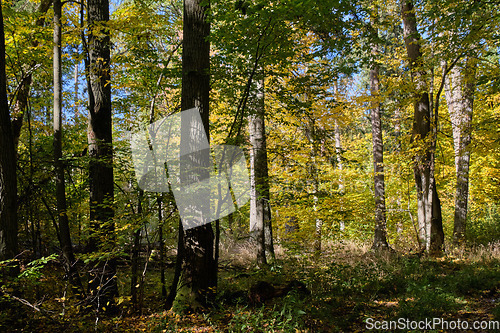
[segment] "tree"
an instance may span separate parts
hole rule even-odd
[[[3,20],[3,14],[0,7],[0,260],[13,258],[17,253],[18,248],[17,221],[17,189],[16,166],[16,156],[10,115],[7,97],[5,61],[5,40]]]
[[[75,256],[74,256],[67,211],[65,184],[64,165],[62,158],[62,142],[63,138],[62,129],[62,67],[61,50],[62,38],[61,19],[62,5],[60,0],[53,0],[53,6],[54,10],[53,55],[54,98],[53,135],[54,162],[56,179],[56,191],[57,213],[59,225],[59,238],[64,258],[64,266],[70,282],[77,292],[83,292],[81,281],[75,266]]]
[[[420,247],[432,253],[440,252],[444,244],[444,235],[442,225],[441,208],[434,177],[434,159],[435,137],[431,126],[435,126],[433,120],[428,87],[421,49],[421,39],[418,31],[414,7],[411,0],[404,0],[401,5],[401,12],[404,29],[404,40],[407,53],[412,80],[415,87],[414,106],[414,115],[411,142],[415,145],[416,152],[413,157],[414,176],[416,185],[419,235]]]
[[[249,117],[250,161],[251,192],[250,194],[250,229],[256,238],[257,258],[257,265],[263,265],[267,264],[266,253],[266,235],[272,242],[272,235],[266,234],[267,227],[271,222],[269,199],[269,189],[266,142],[265,125],[264,84],[264,79],[258,79],[255,85],[256,89],[251,104],[251,113]]]
[[[181,111],[197,107],[200,113],[202,124],[197,124],[195,118],[182,116],[181,126],[191,126],[197,128],[202,128],[209,139],[209,118],[210,64],[210,44],[207,38],[210,32],[210,25],[207,19],[207,12],[209,8],[209,2],[198,0],[184,0],[183,29],[182,74]],[[206,306],[214,299],[217,283],[217,264],[214,258],[214,234],[211,224],[207,223],[200,226],[184,230],[184,235],[178,239],[183,242],[183,253],[180,283],[181,287],[175,298],[175,308]],[[195,177],[194,181],[204,178],[208,169],[205,163],[209,161],[207,148],[181,158],[181,180],[185,177]],[[184,130],[180,141],[196,145],[200,138],[190,130],[187,136]],[[201,173],[183,173],[183,165],[202,169]],[[208,219],[206,207],[200,219]]]
[[[456,176],[455,201],[453,240],[456,244],[464,241],[465,235],[468,206],[470,150],[474,94],[475,88],[475,74],[476,60],[472,58],[468,58],[462,68],[455,66],[449,71],[449,77],[445,81],[445,95],[452,127],[454,149]]]
[[[13,105],[12,126],[16,151],[17,150],[25,113],[28,107],[28,101],[30,89],[32,83],[33,71],[39,66],[34,59],[32,61],[23,75],[20,83],[16,90],[17,91]],[[37,12],[38,16],[35,22],[35,27],[42,27],[45,23],[45,15],[51,4],[51,0],[41,0],[38,7]],[[39,44],[38,39],[32,38],[31,45],[36,48]]]
[[[114,210],[113,206],[114,194],[113,166],[112,120],[111,97],[110,68],[110,37],[109,28],[106,26],[109,20],[109,0],[88,0],[88,23],[89,27],[88,50],[89,115],[88,139],[90,160],[89,165],[90,207],[91,234],[87,250],[93,251],[102,250],[109,253],[114,242]],[[112,298],[118,294],[116,278],[116,264],[112,257],[107,256],[97,265],[91,273],[89,284],[90,291],[99,306],[108,307],[108,303],[112,303]]]
[[[376,11],[371,20],[372,22],[372,29],[374,29],[374,40],[372,43],[372,62],[370,72],[370,88],[372,100],[371,105],[371,116],[373,152],[374,180],[375,214],[375,227],[373,244],[372,248],[376,249],[388,247],[387,239],[386,220],[385,187],[383,150],[384,150],[382,133],[381,114],[380,90],[378,57],[378,30],[375,21],[378,13]]]

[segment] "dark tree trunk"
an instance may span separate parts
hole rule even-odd
[[[16,166],[16,155],[7,97],[6,84],[5,55],[5,43],[3,19],[2,11],[0,6],[0,260],[14,258],[18,250],[17,219],[17,189]]]
[[[113,170],[112,121],[110,71],[110,37],[107,25],[109,18],[109,0],[88,0],[88,23],[90,32],[88,42],[89,59],[88,74],[90,86],[89,93],[89,127],[88,131],[89,153],[90,215],[91,233],[89,243],[89,251],[111,251],[114,245],[114,209],[113,205],[114,195]],[[92,295],[99,305],[108,308],[113,302],[113,297],[118,295],[116,279],[116,263],[112,258],[104,262],[98,263],[91,274],[89,286]]]
[[[441,252],[444,243],[434,232],[442,233],[441,213],[434,176],[434,158],[435,136],[431,129],[432,115],[425,71],[422,62],[422,54],[420,48],[420,41],[413,4],[411,0],[404,0],[401,7],[404,30],[404,39],[412,77],[416,90],[414,100],[414,116],[411,142],[418,148],[413,158],[414,166],[414,172],[417,194],[419,236],[420,246],[429,252]],[[425,142],[430,139],[431,145]]]
[[[67,212],[65,185],[64,167],[62,159],[62,76],[61,45],[62,36],[61,25],[61,17],[62,7],[61,0],[54,0],[53,5],[54,10],[53,55],[54,105],[53,128],[54,132],[53,137],[54,161],[56,180],[56,197],[59,228],[59,238],[65,262],[65,270],[70,282],[74,289],[74,292],[81,295],[83,291],[83,287],[77,270],[75,264],[76,261],[74,256],[70,232],[69,222]]]
[[[380,91],[379,76],[379,67],[377,63],[378,51],[378,46],[375,41],[372,46],[372,54],[373,58],[370,73],[370,87],[372,100],[371,105],[371,118],[372,132],[373,154],[374,176],[375,219],[374,241],[373,241],[372,249],[388,248],[386,224],[385,184],[384,175],[383,144],[381,117]],[[374,25],[374,18],[372,18],[372,24],[375,34],[378,34],[377,29]]]
[[[209,101],[210,79],[210,45],[207,39],[210,31],[210,25],[207,19],[209,1],[193,0],[184,0],[182,74],[181,111],[197,107],[200,113],[202,124],[197,123],[196,119],[182,115],[181,127],[192,126],[196,128],[202,127],[209,139]],[[199,306],[206,306],[214,300],[217,286],[217,264],[214,259],[214,233],[211,224],[204,224],[209,217],[209,207],[201,207],[200,226],[184,230],[183,240],[183,256],[180,282],[181,288],[177,293],[175,301],[178,308],[195,308]],[[209,156],[209,151],[205,149],[200,151],[181,157],[181,181],[187,177],[195,177],[194,181],[208,178]],[[181,133],[181,142],[199,147],[199,137],[191,133]],[[188,175],[183,173],[183,165],[204,170],[199,173],[192,172]]]

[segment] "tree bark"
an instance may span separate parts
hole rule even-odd
[[[181,127],[188,126],[198,128],[203,128],[208,139],[209,135],[210,46],[208,39],[210,31],[210,25],[207,19],[207,12],[209,8],[209,1],[195,0],[184,0],[182,74],[181,110],[187,110],[197,106],[201,116],[202,124],[197,124],[195,119],[183,116],[181,120]],[[178,241],[184,241],[181,276],[180,280],[181,290],[177,293],[174,306],[179,309],[202,307],[206,306],[214,300],[216,292],[217,280],[217,264],[214,258],[214,234],[211,224],[203,224],[209,217],[209,207],[202,207],[200,226],[184,230],[183,238]],[[181,158],[181,180],[186,177],[195,177],[194,182],[208,177],[209,150],[205,149]],[[181,133],[181,142],[192,144],[199,147],[199,138],[194,136],[192,131]],[[200,173],[183,174],[184,166],[202,169]]]
[[[432,115],[428,90],[428,85],[426,81],[426,72],[423,66],[423,60],[420,47],[421,39],[418,32],[414,8],[411,0],[403,0],[401,8],[404,31],[404,38],[412,80],[415,86],[414,109],[414,116],[411,142],[416,146],[416,152],[413,158],[415,183],[416,182],[419,235],[420,246],[427,251],[436,253],[442,250],[445,238],[441,237],[442,225],[441,210],[434,177],[434,154],[433,150],[435,138],[431,129]]]
[[[13,130],[15,149],[17,150],[23,122],[28,105],[29,94],[32,81],[32,75],[33,71],[38,65],[33,61],[27,71],[23,76],[19,85],[13,107],[12,122],[12,132]],[[49,0],[41,0],[38,8],[39,18],[35,21],[35,25],[39,27],[43,26],[45,22],[45,14],[50,7],[52,2]],[[35,39],[32,43],[32,47],[37,47],[40,43]]]
[[[62,7],[61,0],[53,0],[54,15],[53,50],[53,77],[54,93],[53,140],[53,148],[56,183],[56,198],[59,227],[59,238],[64,258],[65,271],[73,288],[74,292],[81,295],[83,288],[78,272],[75,265],[76,261],[74,256],[67,212],[67,208],[65,186],[64,165],[62,159],[62,140],[63,136],[62,121],[62,71],[61,48],[62,35],[61,26],[61,17]]]
[[[90,221],[91,233],[88,248],[92,251],[102,250],[110,252],[114,245],[114,209],[113,205],[114,197],[113,168],[112,119],[110,73],[110,36],[107,24],[109,20],[109,0],[88,0],[88,16],[89,32],[88,44],[89,58],[88,74],[90,87],[89,92],[89,122],[88,135],[89,149]],[[113,303],[113,297],[118,295],[116,279],[116,262],[111,258],[104,263],[98,263],[91,274],[89,285],[90,291],[99,305],[110,309],[108,305]]]
[[[445,82],[445,95],[452,127],[454,147],[456,174],[455,197],[455,205],[453,239],[455,244],[460,244],[465,240],[466,224],[468,205],[469,179],[470,148],[471,138],[471,126],[473,114],[473,106],[475,86],[475,78],[476,64],[473,59],[468,58],[465,64],[462,68],[455,66],[450,70],[449,77]]]
[[[383,154],[383,143],[381,119],[381,105],[379,99],[380,90],[379,77],[379,67],[376,58],[378,55],[378,46],[375,42],[372,46],[372,52],[373,58],[370,73],[370,87],[372,100],[371,105],[371,118],[372,132],[373,154],[374,176],[375,219],[374,241],[373,242],[372,249],[389,248],[387,241],[385,193],[384,167]]]
[[[263,79],[259,78],[256,83],[255,90],[250,106],[249,125],[249,136],[251,148],[250,153],[250,178],[251,182],[250,203],[250,229],[256,242],[256,261],[258,265],[267,265],[266,250],[266,233],[272,238],[268,230],[270,224],[268,171],[265,126],[265,113]]]
[[[342,212],[344,208],[343,205],[343,197],[345,189],[344,181],[342,176],[343,170],[342,152],[341,133],[339,123],[337,117],[334,120],[334,133],[336,165],[339,172],[339,177],[338,181],[339,181],[338,189],[340,197],[341,207],[340,206]],[[334,81],[334,97],[337,102],[339,98],[338,85],[338,77]],[[341,233],[344,231],[345,227],[344,215],[342,214],[339,224],[339,228]]]
[[[140,249],[143,212],[142,207],[142,203],[144,194],[143,190],[139,190],[138,193],[137,212],[136,210],[137,217],[140,221],[140,226],[134,231],[133,236],[133,244],[131,256],[131,278],[130,282],[131,294],[131,300],[134,312],[142,315],[142,304],[139,300],[138,294],[139,284],[139,276],[138,272],[139,266],[139,259]]]
[[[5,40],[2,9],[0,0],[0,260],[4,260],[14,258],[17,253],[18,249],[17,220],[17,189],[16,166],[16,158],[11,121],[7,97],[6,82],[5,57]]]
[[[158,230],[159,248],[160,270],[160,280],[162,299],[166,300],[167,295],[165,281],[165,261],[164,263],[165,257],[165,248],[163,236],[163,225],[164,221],[163,214],[163,194],[157,195],[158,213]]]

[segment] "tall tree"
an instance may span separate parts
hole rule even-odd
[[[374,13],[371,18],[373,33],[374,33],[372,45],[372,62],[370,72],[370,88],[372,100],[371,105],[371,119],[373,151],[374,179],[375,215],[375,227],[373,244],[372,248],[376,249],[388,247],[387,239],[386,220],[385,187],[384,173],[383,144],[381,116],[380,90],[378,57],[378,30],[376,26],[376,19],[378,15],[376,8]]]
[[[432,113],[425,69],[423,65],[423,59],[421,49],[421,39],[418,31],[414,6],[412,0],[404,0],[401,4],[401,12],[403,23],[405,44],[413,83],[415,87],[414,106],[414,115],[411,142],[418,147],[413,157],[414,167],[414,175],[417,193],[417,203],[420,246],[428,252],[436,253],[441,251],[444,244],[444,236],[442,225],[441,209],[434,177],[434,154],[433,150],[435,138],[431,129],[432,119]]]
[[[339,172],[338,187],[338,191],[341,196],[344,195],[345,187],[343,178],[342,173],[344,168],[342,158],[342,147],[341,134],[338,117],[336,116],[334,119],[334,132],[335,154],[335,158],[336,166]],[[333,84],[333,91],[335,100],[339,100],[338,83],[338,78],[335,78]],[[341,218],[339,222],[339,228],[342,233],[345,228],[345,223],[344,218]],[[341,205],[341,210],[345,209]]]
[[[449,76],[445,81],[445,97],[447,102],[452,128],[454,147],[456,174],[455,203],[454,222],[453,239],[454,243],[459,243],[463,242],[465,235],[468,206],[470,150],[474,95],[475,87],[475,73],[476,61],[472,57],[465,60],[465,66],[455,66],[449,71]]]
[[[3,20],[3,15],[0,2],[0,260],[12,258],[17,254],[18,247],[17,222],[17,190],[16,167],[16,154],[14,144],[12,127],[7,96],[6,83],[5,56],[5,40]]]
[[[183,23],[182,81],[181,98],[181,110],[187,110],[197,106],[200,113],[202,124],[197,123],[196,117],[182,116],[180,125],[204,130],[209,139],[209,117],[210,63],[210,44],[207,38],[210,32],[210,24],[207,19],[207,13],[210,5],[209,1],[197,0],[184,0]],[[180,284],[181,288],[177,294],[174,304],[175,308],[205,306],[214,299],[217,283],[217,264],[214,258],[214,233],[211,224],[200,221],[201,226],[185,229],[183,237],[178,238],[183,242],[183,251]],[[195,177],[194,181],[206,178],[209,166],[208,149],[204,149],[181,158],[181,177]],[[181,142],[198,146],[200,137],[196,131],[184,131],[181,135]],[[202,169],[200,173],[183,174],[183,162],[194,169],[191,170]],[[202,207],[201,220],[209,219],[207,207]]]
[[[30,64],[27,64],[19,85],[16,89],[16,94],[15,99],[13,102],[12,127],[16,152],[18,145],[25,113],[28,107],[28,102],[29,94],[32,82],[33,71],[39,66],[34,59]],[[39,14],[35,22],[35,26],[42,27],[45,23],[45,15],[51,5],[51,0],[41,0],[38,6],[37,13]],[[40,44],[34,32],[31,44],[34,49]]]
[[[88,26],[89,32],[88,49],[89,115],[88,140],[90,161],[89,166],[90,206],[91,233],[88,247],[90,251],[104,250],[109,252],[114,242],[114,209],[113,205],[114,197],[113,166],[112,121],[110,71],[110,34],[107,25],[109,18],[109,0],[88,0]],[[116,263],[112,258],[97,264],[91,275],[89,284],[90,292],[100,306],[108,307],[108,303],[112,302],[112,298],[118,294],[116,278]]]
[[[263,265],[267,264],[266,252],[270,251],[266,247],[266,242],[271,242],[270,246],[272,247],[272,233],[267,230],[270,226],[271,222],[271,217],[269,203],[269,188],[265,124],[264,82],[264,81],[261,76],[256,82],[255,88],[250,105],[249,125],[250,151],[250,177],[251,181],[250,204],[250,228],[256,239],[257,251],[257,265]]]
[[[65,261],[65,269],[70,281],[76,292],[83,292],[80,278],[76,269],[68,219],[65,186],[64,165],[62,159],[62,143],[63,137],[62,130],[62,69],[61,48],[62,40],[61,19],[62,7],[61,0],[53,0],[54,17],[53,18],[54,27],[53,36],[53,80],[54,90],[53,143],[53,148],[56,182],[56,197],[59,227],[59,239]]]

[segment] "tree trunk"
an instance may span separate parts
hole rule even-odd
[[[183,239],[184,231],[182,226],[182,222],[179,220],[178,240],[177,247],[177,253],[175,265],[174,276],[170,288],[168,296],[166,297],[165,306],[165,310],[170,310],[172,307],[177,294],[178,285],[182,271],[183,255],[183,245],[184,241]]]
[[[265,114],[264,103],[263,78],[257,80],[255,92],[250,104],[249,127],[249,136],[251,148],[250,153],[250,178],[251,182],[250,203],[250,230],[256,242],[256,261],[259,266],[267,264],[266,251],[266,224],[270,219],[268,206],[269,196],[267,157],[265,127]]]
[[[420,246],[427,251],[438,252],[442,250],[444,239],[433,233],[442,233],[442,227],[440,214],[441,210],[433,173],[434,169],[434,154],[433,150],[435,138],[431,129],[432,115],[426,78],[426,73],[423,67],[420,46],[420,40],[412,0],[404,0],[401,7],[404,30],[404,38],[412,79],[416,90],[414,100],[414,117],[411,142],[417,149],[413,158],[415,183],[416,182],[419,235]]]
[[[336,162],[336,166],[339,172],[339,177],[338,182],[339,180],[338,191],[340,196],[340,200],[341,204],[340,209],[343,213],[344,208],[342,202],[343,202],[343,198],[345,187],[342,175],[343,169],[342,153],[341,132],[337,117],[334,120],[334,134]],[[334,81],[334,98],[338,103],[338,98],[339,94],[338,89],[338,77]],[[344,214],[342,214],[339,224],[339,228],[341,233],[344,231],[345,227]]]
[[[0,3],[0,260],[14,258],[18,250],[17,219],[17,189],[16,166],[16,154],[15,150],[9,109],[7,97],[6,82],[5,57],[5,40],[4,33],[3,16]]]
[[[187,110],[197,106],[200,112],[202,124],[198,124],[196,118],[183,115],[181,119],[181,128],[203,128],[208,139],[209,135],[210,45],[207,39],[210,32],[210,25],[207,19],[207,12],[209,8],[209,1],[193,0],[184,0],[183,35],[181,111]],[[211,224],[205,223],[209,218],[209,207],[201,207],[201,214],[196,215],[201,219],[198,227],[185,229],[183,239],[178,240],[184,242],[183,251],[182,271],[180,279],[181,290],[177,293],[174,306],[179,309],[206,306],[214,300],[217,286],[217,264],[214,259],[214,234]],[[203,149],[181,157],[181,181],[186,180],[188,177],[194,181],[199,181],[208,177],[209,157],[209,149]],[[181,138],[181,144],[200,146],[200,137],[191,131],[182,131]],[[201,169],[199,173],[183,171]]]
[[[110,37],[107,25],[109,18],[109,0],[88,0],[88,9],[89,39],[88,41],[89,61],[88,73],[90,86],[89,93],[89,111],[90,115],[88,132],[89,152],[90,216],[90,225],[91,233],[88,246],[91,251],[111,251],[114,245],[114,213],[113,202],[114,198],[113,165],[112,122],[110,71]],[[89,288],[99,307],[111,308],[108,305],[113,303],[113,297],[118,295],[116,279],[116,263],[112,258],[103,263],[98,263],[90,276]]]
[[[142,220],[142,210],[143,190],[139,190],[138,195],[137,212],[137,216],[140,220],[140,226],[134,231],[133,236],[133,244],[131,258],[131,279],[130,283],[131,293],[131,300],[134,312],[141,314],[142,310],[142,305],[139,301],[138,293],[139,285],[139,275],[138,271],[139,267],[139,259],[141,238]]]
[[[310,148],[310,163],[308,168],[311,180],[313,184],[313,192],[312,190],[313,203],[315,235],[313,244],[314,254],[315,257],[320,257],[322,246],[322,238],[323,220],[317,216],[319,197],[319,176],[317,162],[318,153],[317,142],[318,138],[316,133],[316,126],[314,116],[309,116],[309,119],[305,128],[305,135],[309,142]]]
[[[454,147],[456,174],[455,205],[453,240],[455,244],[460,244],[465,240],[466,222],[468,207],[469,177],[470,148],[471,138],[471,127],[473,112],[473,106],[475,86],[475,70],[476,64],[474,60],[470,58],[466,62],[465,67],[461,69],[456,65],[450,70],[449,77],[445,82],[445,95],[448,107],[452,128]]]
[[[163,225],[164,221],[163,214],[163,195],[159,194],[157,197],[158,209],[158,230],[159,248],[160,270],[160,280],[162,299],[165,300],[167,296],[165,281],[165,252],[164,254],[165,248],[163,236]]]
[[[374,57],[370,73],[370,85],[372,101],[371,116],[373,151],[374,180],[375,214],[375,224],[374,239],[372,249],[388,248],[387,238],[386,221],[385,189],[383,151],[383,143],[381,119],[381,107],[379,99],[379,94],[380,90],[379,83],[379,68],[376,57],[378,56],[378,45],[373,43],[372,50],[372,54]]]
[[[28,106],[28,101],[30,89],[32,81],[32,72],[38,65],[34,62],[30,64],[31,68],[27,68],[27,72],[23,76],[19,85],[13,107],[12,122],[12,129],[14,137],[14,141],[16,152],[18,145],[24,117]],[[35,22],[36,27],[43,27],[45,23],[45,15],[52,3],[50,0],[41,0],[38,9],[39,18]],[[38,40],[35,39],[32,43],[32,45],[35,49],[39,44]]]
[[[74,256],[70,232],[69,222],[67,212],[67,208],[65,188],[65,184],[64,167],[62,159],[62,76],[61,45],[62,36],[61,25],[61,17],[62,7],[61,0],[54,0],[53,5],[54,12],[53,53],[54,106],[53,127],[54,132],[53,137],[54,161],[56,180],[56,197],[59,228],[59,238],[64,258],[66,274],[68,275],[69,281],[73,287],[75,293],[80,294],[83,292],[83,287],[77,270],[75,264],[76,261]]]
[[[321,255],[322,247],[322,239],[323,219],[316,217],[315,220],[315,234],[314,249],[314,253],[315,257],[319,257]],[[313,177],[314,187],[313,192],[314,190],[313,202],[314,200],[313,207],[314,213],[316,216],[318,209],[318,200],[319,184],[318,175],[315,158],[314,156],[313,163]]]

